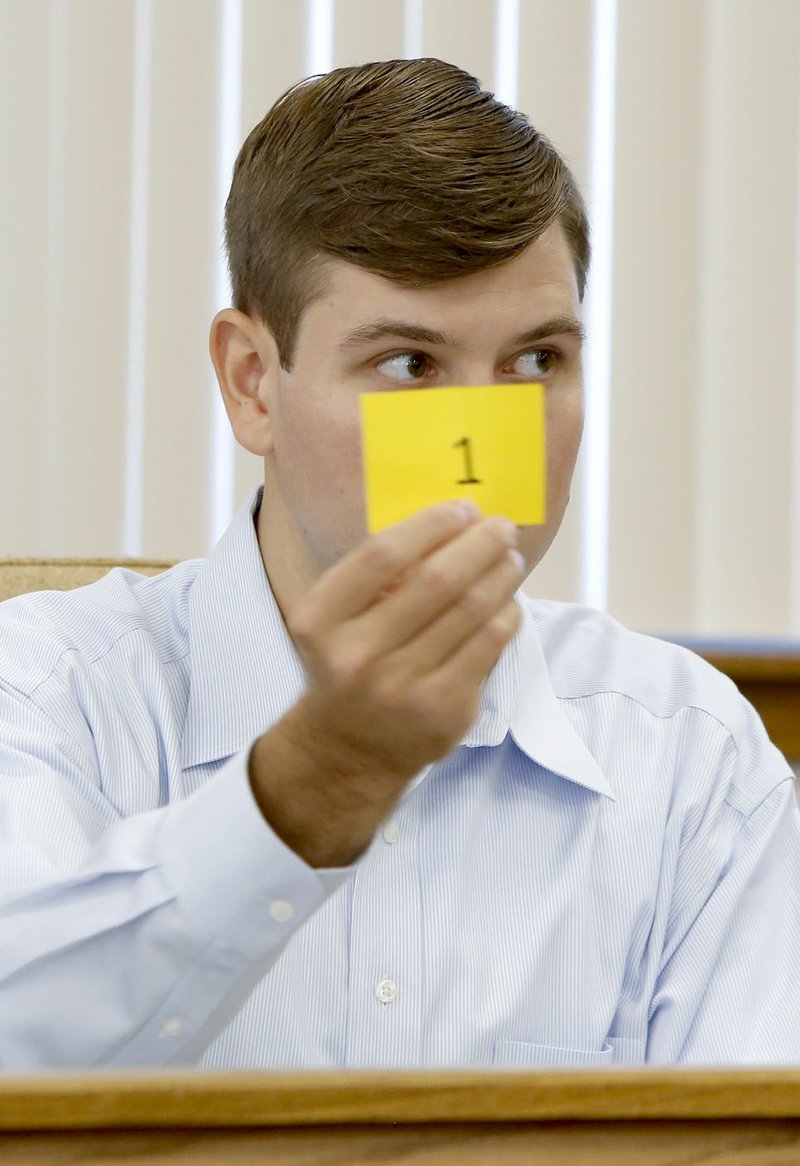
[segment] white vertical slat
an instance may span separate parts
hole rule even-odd
[[[520,5],[518,107],[536,127],[547,135],[566,159],[586,194],[589,169],[590,82],[592,51],[592,0],[576,0],[555,6],[548,0],[526,0]],[[560,531],[551,549],[526,583],[525,588],[531,595],[575,602],[580,598],[582,467],[579,461],[570,504]]]
[[[44,551],[43,527],[48,497],[44,488],[43,435],[46,425],[46,383],[49,360],[46,324],[49,292],[48,235],[49,124],[52,82],[48,47],[52,40],[52,15],[48,0],[8,0],[0,5],[0,140],[3,155],[0,194],[0,349],[3,359],[0,381],[0,555],[39,555]]]
[[[332,68],[333,52],[334,0],[306,0],[307,17],[306,72],[310,75],[325,73]]]
[[[790,576],[789,580],[790,604],[788,630],[794,637],[800,637],[800,117],[798,117],[798,135],[795,145],[796,161],[795,258],[794,291],[794,343],[793,396],[790,457],[791,461],[791,481],[789,507]],[[800,70],[798,70],[798,89],[795,102],[800,106]]]
[[[423,0],[404,0],[403,9],[403,58],[414,58],[422,55],[423,1]]]
[[[693,477],[696,403],[700,389],[697,366],[699,205],[703,69],[703,12],[695,0],[677,0],[668,6],[620,0],[613,286],[614,304],[611,423],[610,519],[611,523],[609,608],[622,621],[647,631],[682,633],[693,626]]]
[[[585,355],[586,405],[582,476],[581,600],[590,606],[605,608],[607,601],[608,575],[608,518],[613,258],[617,23],[617,0],[594,0],[588,203],[594,239],[591,279],[585,309],[588,336]]]
[[[515,109],[517,103],[519,79],[520,13],[519,0],[495,0],[494,63],[492,88],[498,99]]]
[[[134,17],[132,117],[131,132],[131,183],[128,274],[127,386],[124,465],[124,488],[122,548],[126,555],[139,556],[142,550],[142,511],[144,480],[144,415],[147,330],[148,264],[147,232],[149,197],[149,164],[152,9],[152,0],[135,0]]]
[[[228,306],[232,298],[223,241],[224,207],[230,185],[234,161],[241,142],[242,60],[243,15],[242,0],[220,0],[218,12],[219,34],[216,181],[214,268],[215,272],[214,309]],[[221,536],[233,517],[236,507],[235,442],[211,367],[208,373],[212,395],[211,450],[208,540],[211,545]]]
[[[800,43],[800,7],[792,0],[773,0],[767,21],[762,7],[747,0],[708,0],[705,45],[706,98],[701,231],[700,383],[697,432],[696,627],[707,633],[781,634],[790,622],[790,544],[799,517],[790,513],[792,470],[792,379],[794,371],[797,230],[798,50]]]

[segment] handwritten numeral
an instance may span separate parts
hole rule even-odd
[[[468,437],[464,437],[453,444],[452,448],[463,448],[465,465],[464,476],[456,482],[459,485],[476,484],[481,484],[481,480],[475,476],[472,461],[472,456],[471,441]]]

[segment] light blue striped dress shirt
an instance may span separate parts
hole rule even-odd
[[[14,599],[0,607],[0,1063],[6,1069],[184,1064],[277,1068],[501,1066],[599,1066],[617,1063],[786,1063],[800,1060],[800,835],[790,770],[731,683],[683,649],[629,633],[604,614],[520,597],[524,623],[485,685],[479,718],[453,755],[420,774],[353,869],[314,872],[278,839],[259,815],[249,790],[245,765],[252,740],[296,701],[304,679],[263,572],[252,520],[256,495],[206,562],[188,562],[153,580],[117,570],[87,589]]]

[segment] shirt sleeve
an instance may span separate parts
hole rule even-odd
[[[104,1066],[126,1067],[193,1063],[232,1017],[296,930],[348,876],[348,870],[313,871],[274,834],[259,812],[250,789],[247,768],[249,749],[231,758],[197,793],[164,808],[122,819],[104,797],[100,785],[67,738],[40,711],[13,694],[0,691],[0,885],[6,891],[0,903],[0,1068],[7,1070]],[[77,866],[60,863],[60,856],[82,848],[86,858]]]
[[[746,727],[715,785],[724,792],[685,839],[672,893],[672,910],[650,1012],[647,1061],[660,1064],[797,1064],[800,1052],[800,820],[791,771],[767,738],[755,712],[743,701]]]

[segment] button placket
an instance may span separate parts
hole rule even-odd
[[[387,978],[383,978],[376,987],[375,993],[378,1000],[385,1005],[393,1003],[397,999],[398,993],[398,988],[395,982]]]
[[[413,810],[405,801],[401,810],[384,823],[366,857],[360,862],[352,899],[347,1058],[347,1066],[399,1067],[419,1064],[419,1019],[422,1014],[422,938],[421,899],[415,841],[417,829]]]

